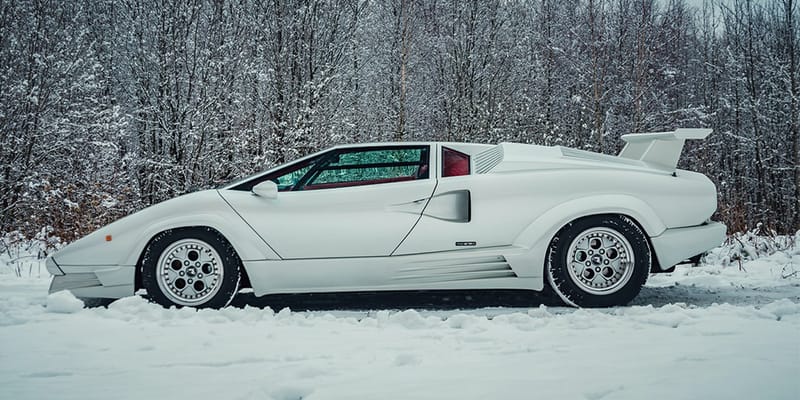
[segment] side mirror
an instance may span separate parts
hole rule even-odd
[[[269,199],[276,199],[278,195],[278,187],[276,183],[270,180],[268,180],[255,185],[252,189],[252,193],[258,196],[263,197]]]

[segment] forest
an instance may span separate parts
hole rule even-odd
[[[335,144],[374,141],[431,140],[497,143],[506,141],[567,146],[610,154],[621,150],[621,134],[707,126],[715,131],[707,140],[688,143],[679,167],[706,173],[719,190],[718,218],[733,232],[759,227],[769,232],[794,234],[800,227],[800,36],[797,0],[555,0],[22,0],[0,0],[0,234],[23,238],[56,238],[68,242],[120,217],[166,199],[251,174]]]

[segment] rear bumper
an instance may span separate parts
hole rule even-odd
[[[684,260],[702,253],[713,248],[717,247],[723,243],[726,237],[726,226],[718,222],[709,222],[702,225],[680,228],[668,229],[660,235],[655,237],[651,237],[651,241],[655,255],[662,270],[668,269],[680,262]]]

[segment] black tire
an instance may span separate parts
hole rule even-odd
[[[223,236],[213,229],[199,227],[164,231],[153,238],[146,250],[142,260],[141,271],[142,285],[146,289],[148,299],[165,307],[221,308],[230,304],[238,292],[240,286],[242,265],[237,253]],[[180,279],[184,279],[184,288],[197,295],[197,299],[187,299],[182,297],[192,295],[178,292],[174,281],[170,283],[170,279],[165,278],[159,282],[159,261],[165,262],[169,260],[169,253],[181,251],[174,247],[182,244],[188,248],[186,263],[194,245],[200,246],[195,253],[206,251],[213,256],[197,270],[192,269],[193,265],[186,264],[186,269],[179,267]],[[196,286],[187,287],[192,283],[199,284],[200,278],[193,282],[189,277],[203,278],[202,272],[205,272],[208,264],[207,280],[211,277],[213,285],[200,285],[201,289],[208,289],[208,293],[203,296],[195,292]],[[175,293],[166,292],[171,287],[175,289]],[[212,278],[212,277],[221,275],[221,279]],[[201,261],[195,256],[199,266]],[[208,249],[201,247],[208,244]]]
[[[646,236],[636,223],[627,217],[616,215],[600,215],[582,218],[572,222],[560,230],[551,242],[548,253],[546,272],[548,281],[552,289],[566,304],[576,307],[608,307],[625,305],[638,295],[648,276],[651,266],[651,252]],[[594,236],[600,236],[600,247],[592,248]],[[633,253],[633,264],[624,261],[628,251]],[[579,246],[583,243],[590,244],[585,251]],[[575,244],[574,254],[570,254],[570,248]],[[585,268],[580,274],[576,270],[580,268]],[[599,287],[588,288],[594,284]],[[615,241],[619,237],[624,240]],[[624,241],[629,245],[625,248]],[[608,249],[605,243],[610,243]]]
[[[78,297],[84,304],[84,308],[99,308],[101,307],[106,308],[117,299],[105,298],[92,298]]]

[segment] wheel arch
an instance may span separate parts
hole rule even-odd
[[[249,276],[242,260],[242,257],[235,245],[224,234],[214,227],[205,225],[188,225],[172,228],[164,229],[152,235],[141,248],[135,266],[134,291],[137,291],[143,287],[142,277],[143,261],[148,249],[155,239],[161,235],[176,231],[184,231],[204,229],[215,234],[232,248],[238,259],[240,264],[241,278],[240,288],[247,288],[251,287]]]
[[[547,245],[550,246],[555,238],[559,236],[564,231],[569,228],[575,223],[584,219],[600,217],[620,217],[628,219],[636,225],[642,232],[644,236],[648,241],[648,245],[652,248],[652,246],[649,242],[649,237],[646,231],[642,225],[637,219],[630,215],[622,213],[600,213],[594,214],[584,215],[571,220],[565,224],[560,227],[551,237]]]
[[[595,214],[583,216],[575,219],[569,222],[563,226],[553,234],[548,243],[548,251],[556,237],[558,237],[561,233],[567,229],[573,224],[583,219],[595,217],[611,216],[624,218],[628,219],[641,230],[650,251],[651,264],[651,268],[650,272],[662,272],[651,239],[642,225],[637,219],[629,215],[617,213],[606,213],[602,214]],[[542,267],[546,267],[547,259],[548,254],[545,257],[545,265]]]
[[[666,225],[652,208],[640,199],[627,195],[599,195],[574,199],[563,203],[545,212],[525,228],[515,241],[514,246],[531,247],[529,263],[530,270],[521,272],[520,276],[545,277],[544,273],[546,266],[548,250],[552,241],[557,235],[561,231],[572,223],[583,218],[602,215],[613,215],[622,216],[630,219],[642,230],[651,250],[651,260],[654,267],[658,262],[650,238],[662,234],[666,229]]]

